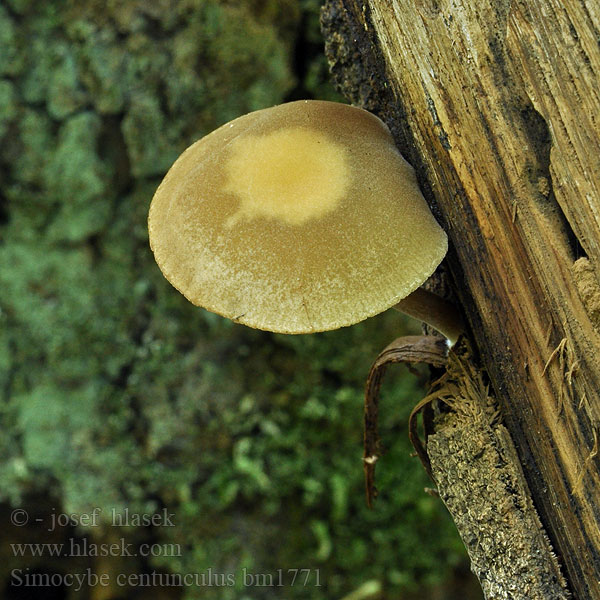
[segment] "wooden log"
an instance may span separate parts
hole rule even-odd
[[[600,5],[592,0],[329,0],[322,15],[332,73],[349,99],[379,114],[390,125],[402,152],[416,168],[425,194],[452,242],[446,265],[476,348],[489,377],[539,515],[566,574],[567,581],[575,599],[600,599],[600,484],[598,448],[600,433],[600,224]]]

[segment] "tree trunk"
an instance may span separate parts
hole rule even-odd
[[[600,75],[600,5],[591,0],[330,0],[323,11],[323,23],[333,75],[348,98],[380,115],[389,124],[403,154],[416,168],[425,194],[452,243],[446,263],[454,291],[470,329],[469,334],[489,377],[542,523],[563,567],[569,588],[577,600],[600,599],[600,488],[598,445],[600,430]]]

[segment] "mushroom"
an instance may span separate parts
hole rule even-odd
[[[437,268],[447,251],[447,238],[430,211],[418,187],[414,171],[399,153],[389,130],[381,120],[365,110],[335,102],[304,100],[284,104],[246,114],[224,125],[193,144],[176,160],[153,197],[149,215],[150,244],[164,277],[192,303],[248,326],[280,333],[309,333],[349,326],[393,306],[428,323],[454,343],[462,329],[455,310],[445,300],[418,288]]]

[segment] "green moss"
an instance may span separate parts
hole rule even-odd
[[[122,123],[122,129],[134,178],[163,174],[179,155],[178,149],[174,143],[173,136],[168,136],[169,126],[161,109],[157,99],[149,96],[133,97],[126,115]]]
[[[35,0],[6,0],[6,4],[17,14],[26,14],[30,9],[31,11],[32,6],[36,3]]]
[[[17,181],[28,186],[43,187],[45,182],[44,173],[47,165],[51,158],[55,142],[51,120],[44,112],[29,108],[25,108],[19,123],[19,150],[12,163],[12,170]],[[44,192],[40,204],[45,200],[46,192]]]
[[[83,37],[83,42],[80,55],[82,64],[81,81],[89,92],[89,97],[95,108],[99,113],[110,114],[116,114],[122,111],[126,103],[130,91],[122,83],[126,76],[129,59],[126,49],[117,43],[115,31],[108,29],[103,29],[88,35],[84,28],[78,33]],[[89,25],[86,21],[81,25]]]
[[[89,95],[80,82],[80,77],[75,54],[68,43],[55,44],[56,57],[48,67],[51,73],[48,86],[47,97],[47,109],[50,116],[57,120],[61,120],[86,106],[89,102]]]
[[[52,239],[74,241],[80,241],[104,229],[109,218],[112,197],[108,188],[109,172],[98,154],[101,121],[97,113],[83,112],[71,117],[62,124],[57,137],[57,145],[45,168],[45,181],[50,201],[56,204],[56,208],[46,234]]]
[[[17,74],[21,69],[23,61],[23,57],[18,53],[17,40],[17,28],[15,24],[4,7],[0,4],[0,48],[2,48],[2,52],[0,52],[0,76]]]
[[[0,80],[0,139],[4,137],[8,131],[9,125],[13,122],[17,115],[18,111],[17,97],[15,87],[9,80]]]
[[[31,469],[46,468],[58,473],[67,471],[75,448],[87,438],[94,421],[94,409],[98,399],[98,390],[92,385],[85,386],[80,389],[62,389],[52,383],[39,383],[28,393],[15,396],[14,401],[18,411],[18,426],[23,433],[23,457]]]

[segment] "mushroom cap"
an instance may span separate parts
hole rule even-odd
[[[191,145],[174,163],[153,197],[149,215],[149,237],[154,256],[166,279],[192,303],[249,326],[280,333],[309,333],[347,326],[384,311],[419,287],[433,272],[447,252],[447,237],[432,215],[420,191],[413,170],[397,150],[390,131],[382,121],[365,110],[334,102],[306,100],[287,103],[244,115],[224,125]]]

